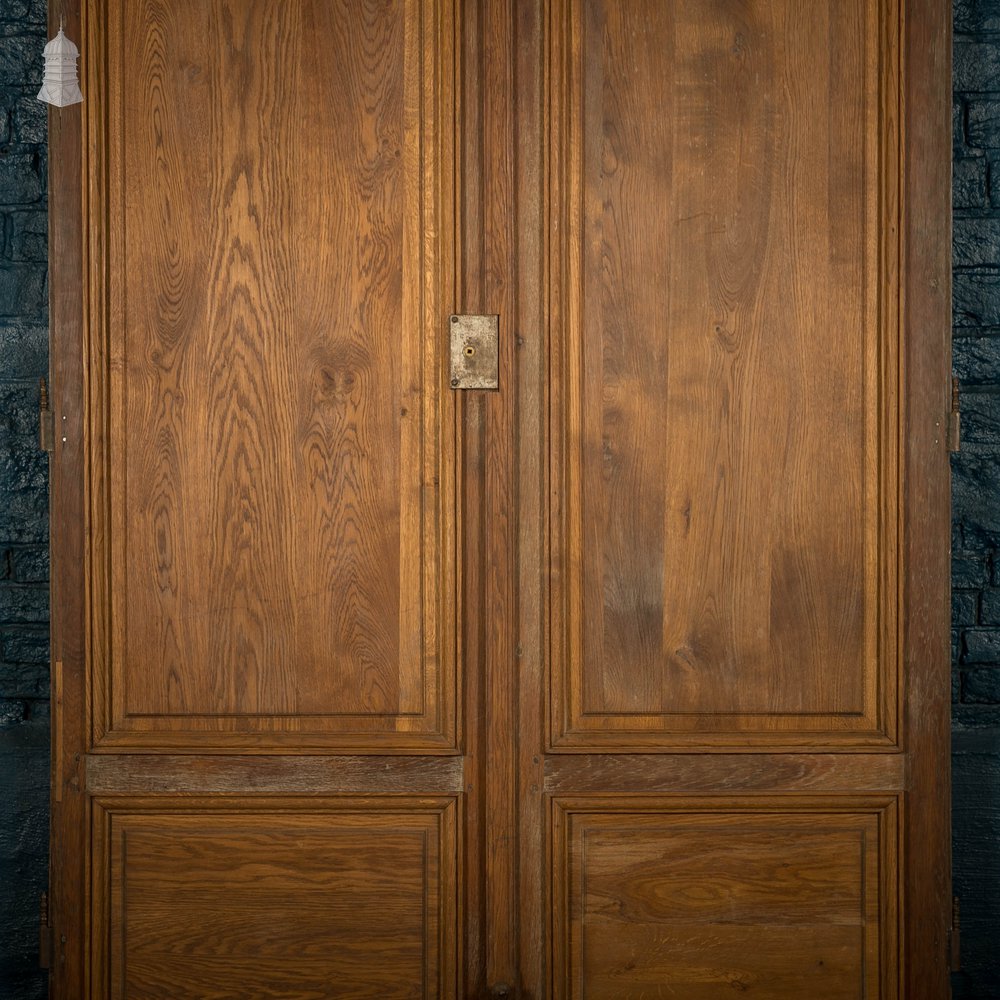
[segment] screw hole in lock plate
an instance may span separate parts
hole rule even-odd
[[[499,317],[484,315],[451,315],[450,320],[450,384],[452,388],[465,390],[472,389],[495,390],[499,388],[499,362],[498,349]]]

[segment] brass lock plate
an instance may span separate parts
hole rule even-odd
[[[449,319],[450,337],[450,384],[453,389],[497,390],[499,386],[499,368],[498,349],[499,317],[495,315],[451,315]]]

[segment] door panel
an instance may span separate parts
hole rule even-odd
[[[448,1],[372,0],[360,4],[110,1],[93,4],[92,45],[106,48],[108,75],[94,78],[89,125],[95,163],[105,164],[107,180],[94,173],[93,209],[107,220],[107,231],[94,231],[90,357],[96,420],[90,454],[95,535],[91,557],[96,735],[101,746],[454,746],[456,735],[455,414],[432,331],[454,298],[453,15]]]
[[[126,801],[105,798],[97,802],[94,870],[105,874],[98,882],[96,936],[111,941],[106,961],[98,946],[92,995],[116,998],[187,998],[286,997],[455,997],[458,978],[456,908],[457,809],[455,799],[213,800],[146,799]]]
[[[823,802],[789,798],[732,801],[555,797],[553,801],[553,852],[557,892],[566,894],[566,920],[555,922],[555,997],[640,998],[655,990],[691,999],[764,989],[770,998],[893,996],[895,934],[893,850],[896,833],[896,800]]]
[[[548,419],[552,446],[552,739],[557,746],[884,744],[895,738],[898,466],[898,58],[894,1],[648,3],[554,2],[547,48],[550,139],[549,261],[553,379]]]

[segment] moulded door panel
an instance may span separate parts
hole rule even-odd
[[[93,732],[100,747],[285,746],[451,748],[456,747],[456,425],[435,332],[454,295],[454,13],[450,0],[256,3],[100,0],[89,9],[90,100],[86,106],[92,216],[89,350],[92,418],[90,457]]]

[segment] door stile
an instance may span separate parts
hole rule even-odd
[[[482,89],[483,223],[481,309],[475,311],[500,315],[500,392],[487,394],[483,402],[485,475],[483,567],[484,577],[484,684],[486,732],[485,764],[486,794],[485,886],[487,911],[486,986],[499,995],[516,988],[519,977],[517,891],[518,830],[517,826],[518,658],[516,633],[517,593],[518,454],[516,432],[518,385],[516,362],[517,314],[517,196],[514,189],[516,152],[514,78],[516,45],[514,13],[518,5],[505,0],[485,0],[482,6]]]
[[[544,439],[543,414],[547,412],[547,364],[549,345],[544,319],[542,263],[547,234],[541,221],[545,196],[543,154],[547,125],[543,112],[542,63],[544,24],[549,4],[516,4],[516,100],[517,282],[518,451],[517,602],[518,737],[519,811],[518,892],[520,979],[524,997],[546,997],[546,914],[548,907],[544,845],[547,839],[544,781],[544,634],[547,569],[545,528],[546,467],[538,442]]]
[[[82,758],[86,743],[85,635],[86,619],[84,576],[85,528],[84,395],[82,141],[84,108],[49,109],[50,382],[55,434],[50,460],[51,642],[52,739],[50,816],[49,903],[54,945],[50,970],[50,995],[58,998],[85,995],[88,863],[86,850],[89,809],[82,778]],[[81,41],[81,66],[88,65],[78,2],[50,6],[49,33],[53,36],[62,22],[69,36]]]
[[[484,409],[482,393],[458,393],[457,408],[462,445],[459,487],[462,511],[462,536],[458,554],[464,612],[460,627],[465,688],[461,698],[465,713],[464,740],[465,765],[464,788],[465,853],[463,864],[465,884],[462,906],[465,917],[465,996],[480,996],[485,988],[489,923],[487,919],[485,873],[486,816],[485,715],[484,665],[485,655],[485,572],[481,555],[485,542],[485,508]],[[462,245],[456,248],[457,287],[454,311],[473,313],[481,297],[483,232],[482,41],[483,32],[480,3],[464,3],[459,6],[459,35],[462,54],[462,78],[458,90],[460,109],[456,117],[462,131],[456,150],[461,159],[457,209]],[[445,317],[441,321],[442,353],[447,352]]]
[[[949,995],[947,944],[951,900],[950,809],[950,720],[948,623],[950,619],[950,483],[947,432],[949,404],[951,292],[951,174],[949,104],[951,80],[951,6],[943,0],[907,0],[903,22],[904,175],[903,180],[903,350],[905,411],[903,415],[903,583],[904,737],[907,755],[907,804],[903,821],[902,910],[904,917],[901,994],[916,1000],[932,1000]]]

